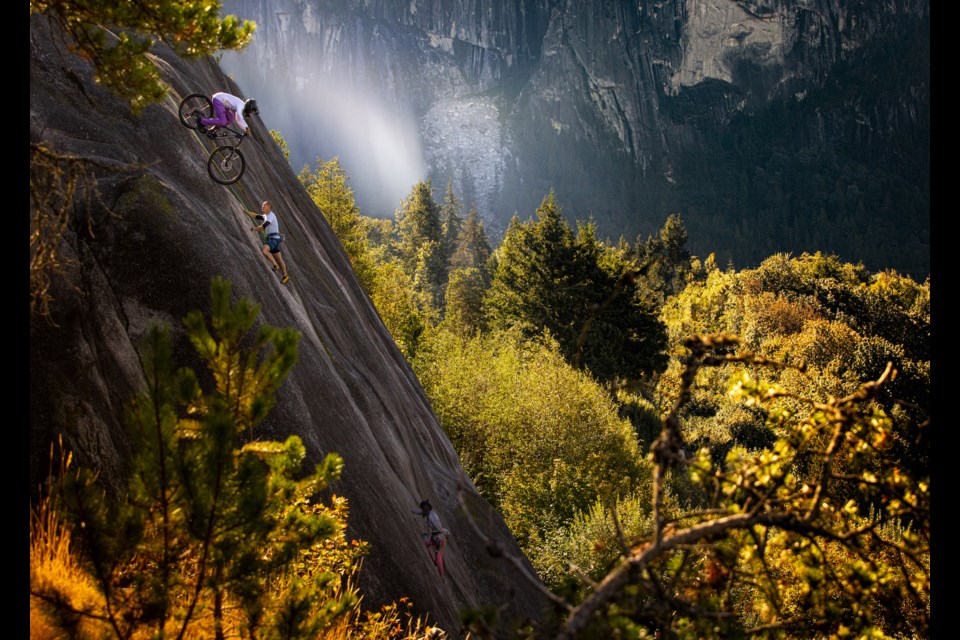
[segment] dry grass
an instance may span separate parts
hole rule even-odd
[[[439,629],[428,624],[422,618],[413,616],[411,612],[412,604],[407,598],[401,598],[400,602],[389,605],[376,612],[363,612],[360,602],[347,616],[342,618],[316,640],[445,640],[450,637]]]
[[[102,618],[103,597],[95,583],[80,565],[72,548],[70,531],[53,498],[47,497],[30,513],[30,640],[48,640],[67,637],[92,638],[101,636],[108,628]]]
[[[71,531],[54,497],[47,496],[30,510],[30,640],[79,640],[123,637],[108,623],[104,610],[106,599],[93,578],[85,571],[71,542]],[[315,640],[446,640],[449,636],[423,619],[412,614],[412,603],[406,598],[375,611],[364,611],[361,597],[353,607],[319,635]],[[209,640],[213,635],[209,617],[205,616],[190,624],[183,640]],[[337,598],[354,589],[360,567],[358,563],[347,571],[333,597]],[[242,639],[239,617],[230,618],[229,612],[237,610],[228,606],[227,638]],[[130,640],[155,636],[156,628],[133,634]],[[178,637],[178,630],[171,624],[168,630],[170,637]]]

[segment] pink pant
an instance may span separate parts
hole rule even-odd
[[[424,540],[424,544],[428,549],[432,546],[436,547],[435,559],[435,563],[437,566],[440,577],[443,577],[444,572],[443,565],[443,550],[445,546],[445,540],[443,537],[439,537],[439,542],[435,542],[433,538],[429,537]]]

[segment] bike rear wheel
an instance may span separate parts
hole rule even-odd
[[[205,94],[195,93],[188,95],[181,100],[179,107],[179,118],[182,124],[187,127],[193,129],[199,128],[199,123],[194,119],[193,115],[194,111],[199,112],[203,118],[212,118],[214,114],[211,100]]]
[[[211,178],[220,184],[227,185],[236,182],[243,175],[245,168],[245,161],[243,155],[235,146],[221,146],[212,151],[208,160],[208,171]]]

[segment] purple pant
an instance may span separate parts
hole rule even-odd
[[[199,122],[203,125],[209,125],[226,126],[235,121],[236,117],[235,112],[225,107],[224,103],[217,99],[212,99],[212,104],[214,111],[214,117],[210,118],[201,118]]]

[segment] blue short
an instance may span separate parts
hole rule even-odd
[[[270,249],[270,253],[279,253],[280,251],[279,247],[282,241],[281,237],[267,237],[266,242]]]

